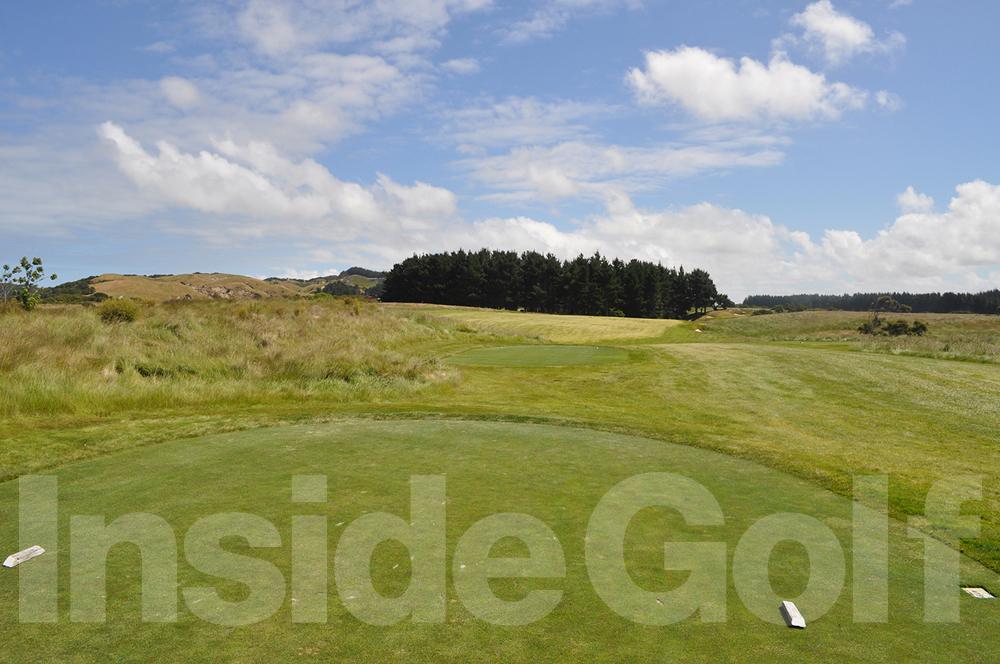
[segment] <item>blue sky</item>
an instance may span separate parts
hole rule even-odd
[[[105,272],[141,273],[230,272],[260,276],[315,276],[357,265],[382,269],[415,252],[486,248],[549,251],[563,258],[593,253],[704,268],[736,300],[750,293],[981,290],[1000,287],[1000,127],[996,121],[1000,5],[919,0],[780,2],[765,0],[687,3],[628,0],[546,0],[518,3],[483,0],[339,1],[239,0],[163,2],[83,0],[4,3],[0,9],[0,228],[4,263],[39,254],[62,281]]]

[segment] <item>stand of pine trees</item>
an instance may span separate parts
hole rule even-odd
[[[482,250],[475,252],[460,251],[414,256],[395,265],[385,278],[381,301],[444,304],[546,313],[653,318],[684,318],[689,311],[733,305],[728,297],[719,293],[707,272],[697,269],[687,272],[636,260],[626,263],[616,258],[610,262],[599,254],[562,261],[551,254]]]
[[[927,293],[923,294],[899,293],[858,293],[851,295],[835,295],[803,294],[786,296],[756,295],[745,298],[743,306],[751,306],[772,308],[778,305],[798,305],[805,308],[824,309],[838,309],[846,311],[868,311],[881,296],[888,296],[902,305],[909,306],[913,313],[947,313],[960,312],[984,314],[1000,314],[1000,289],[976,293]]]

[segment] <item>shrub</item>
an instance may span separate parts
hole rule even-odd
[[[354,316],[359,316],[361,312],[360,307],[360,301],[356,297],[348,296],[344,296],[344,302],[353,312]]]
[[[240,305],[235,311],[235,315],[239,320],[244,320],[254,315],[264,313],[264,308],[255,302],[249,302],[251,303]]]
[[[141,314],[141,308],[136,302],[130,299],[110,299],[102,302],[97,308],[98,314],[103,321],[107,323],[122,322],[131,322],[137,319]]]
[[[884,327],[884,334],[891,336],[901,336],[909,333],[909,327],[906,321],[902,320],[898,320],[886,323]]]

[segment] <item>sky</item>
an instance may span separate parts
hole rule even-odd
[[[995,45],[1000,3],[929,0],[816,1],[492,0],[79,0],[0,3],[0,263],[38,255],[61,282],[108,272],[147,274],[214,272],[305,278],[335,273],[354,265],[382,270],[415,253],[489,249],[550,252],[564,259],[593,254],[708,270],[720,290],[739,302],[747,294],[979,291],[1000,287],[1000,49]]]

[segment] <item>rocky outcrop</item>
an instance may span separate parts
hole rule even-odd
[[[220,286],[212,287],[193,287],[195,291],[213,298],[214,299],[261,299],[261,294],[253,291],[240,288],[235,290],[230,289]]]

